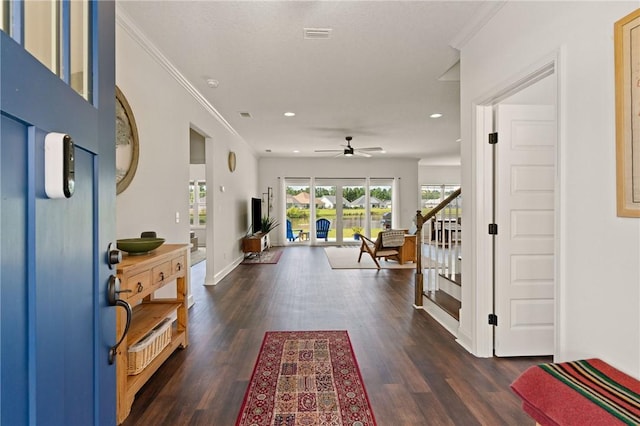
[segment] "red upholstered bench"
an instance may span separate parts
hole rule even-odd
[[[553,425],[565,426],[570,425],[608,426],[613,425],[640,425],[640,382],[598,359],[589,359],[563,363],[549,363],[530,367],[511,384],[511,388],[522,400],[522,407],[537,423],[544,426]]]

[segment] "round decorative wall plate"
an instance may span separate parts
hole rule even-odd
[[[116,85],[116,138],[115,142],[116,156],[115,160],[116,172],[116,194],[119,194],[127,188],[135,175],[138,163],[139,149],[138,135],[136,123],[131,109],[124,95]]]
[[[229,151],[228,158],[228,165],[230,172],[234,172],[236,168],[236,156],[235,152],[231,151]]]

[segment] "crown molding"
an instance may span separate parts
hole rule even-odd
[[[216,109],[189,81],[153,43],[147,37],[137,26],[126,12],[116,3],[116,23],[125,31],[157,62],[182,86],[185,90],[231,134],[239,137],[238,133]]]
[[[460,32],[450,43],[450,46],[458,50],[460,50],[482,29],[507,2],[507,0],[495,1],[485,2],[481,7],[478,13],[474,17]]]

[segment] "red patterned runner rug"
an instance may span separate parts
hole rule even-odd
[[[291,426],[298,425],[311,426],[315,425],[330,426],[376,426],[375,420],[347,331],[294,331],[290,332],[266,332],[264,340],[235,426]]]

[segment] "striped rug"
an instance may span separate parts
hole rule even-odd
[[[523,409],[542,425],[615,425],[619,424],[636,425],[640,424],[640,382],[598,359],[590,359],[561,363],[548,363],[529,368],[510,387],[523,399]]]

